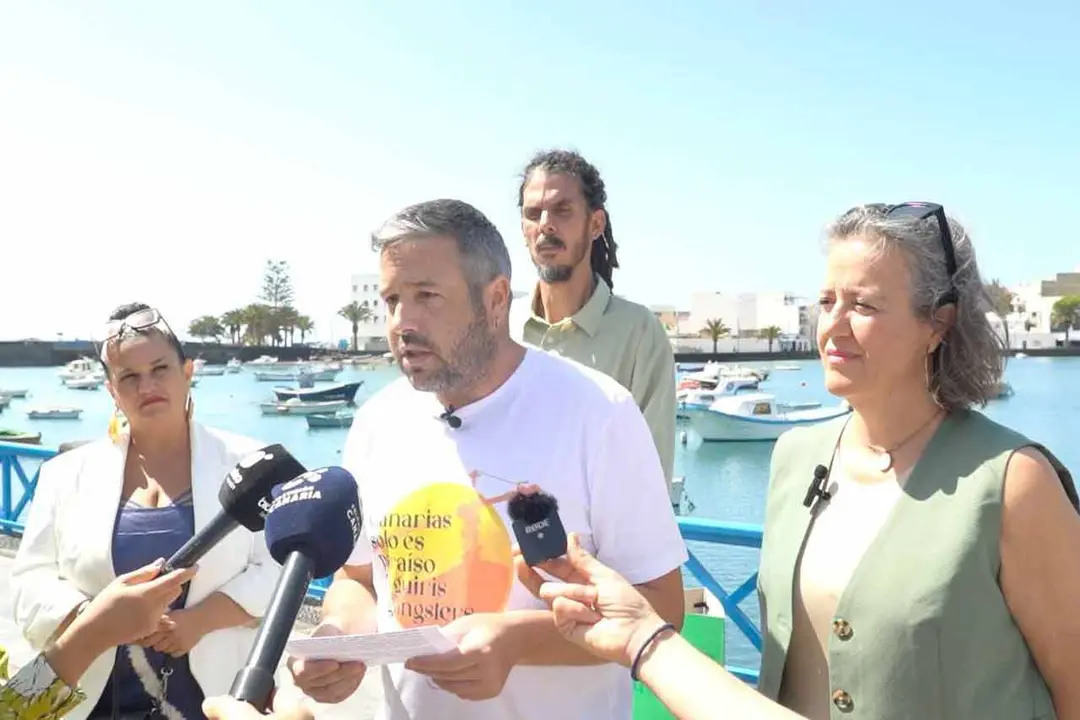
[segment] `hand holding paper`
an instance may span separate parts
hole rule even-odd
[[[361,662],[368,667],[403,662],[418,657],[441,654],[455,649],[456,645],[436,627],[425,626],[399,631],[358,635],[326,634],[316,637],[290,639],[287,650],[291,656],[305,660],[332,660],[340,663],[351,662]]]

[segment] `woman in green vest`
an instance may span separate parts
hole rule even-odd
[[[1003,373],[1002,345],[987,316],[990,307],[967,232],[936,204],[908,203],[896,206],[868,205],[848,211],[829,228],[826,278],[822,284],[818,342],[829,392],[846,400],[853,411],[845,418],[787,432],[777,443],[773,455],[758,586],[764,628],[760,692],[812,720],[852,718],[863,720],[1018,720],[1080,717],[1080,517],[1072,477],[1046,448],[972,410],[994,397]]]

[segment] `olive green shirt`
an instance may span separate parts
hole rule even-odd
[[[630,392],[641,410],[653,436],[668,485],[673,475],[676,410],[674,353],[666,332],[656,316],[644,306],[613,295],[608,285],[595,275],[595,290],[584,306],[572,316],[552,325],[542,318],[538,284],[527,304],[515,302],[511,314],[511,333],[519,341],[579,362],[613,378]]]

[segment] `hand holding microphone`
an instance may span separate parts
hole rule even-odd
[[[274,675],[312,578],[331,575],[347,562],[359,536],[362,522],[356,482],[348,472],[338,467],[329,467],[305,473],[275,488],[272,502],[265,520],[265,537],[271,556],[284,567],[253,644],[245,666],[237,673],[229,694],[234,698],[247,702],[260,711],[267,710],[274,688]]]

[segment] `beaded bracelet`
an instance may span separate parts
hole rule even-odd
[[[668,630],[675,631],[675,626],[671,623],[665,623],[653,631],[646,639],[639,648],[631,665],[631,679],[638,682],[638,667],[646,650],[660,634]]]

